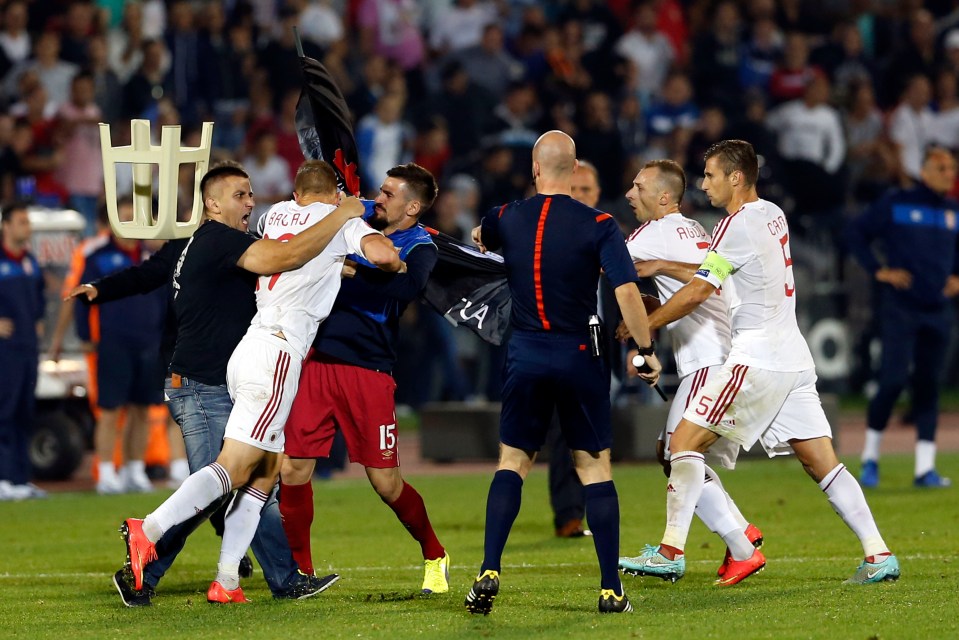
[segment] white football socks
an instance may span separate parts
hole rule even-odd
[[[729,548],[734,560],[740,561],[750,558],[754,550],[753,546],[745,535],[745,529],[748,523],[742,524],[729,507],[734,504],[723,488],[715,471],[707,465],[705,469],[705,479],[702,493],[695,509],[695,513],[709,529],[720,536]],[[737,508],[736,513],[742,518]]]
[[[818,484],[826,495],[834,509],[860,540],[866,557],[890,552],[880,534],[860,486],[856,480],[841,463],[835,468]]]
[[[936,446],[934,442],[925,440],[917,440],[915,448],[915,478],[919,478],[935,468],[935,460]]]
[[[861,457],[861,462],[873,461],[878,462],[880,455],[881,442],[883,437],[883,431],[866,428],[864,445]]]
[[[238,490],[228,510],[225,520],[216,580],[227,590],[236,590],[239,586],[239,564],[251,543],[260,520],[262,510],[269,496],[261,491],[248,485]]]
[[[228,494],[231,490],[231,481],[227,470],[215,461],[193,474],[159,507],[144,519],[143,531],[151,542],[157,542],[166,531],[200,512],[216,500]]]
[[[702,493],[705,475],[705,464],[703,454],[692,451],[683,451],[670,455],[671,472],[667,487],[667,499],[666,503],[667,521],[662,543],[683,550],[696,507]]]

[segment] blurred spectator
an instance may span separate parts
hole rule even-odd
[[[931,141],[931,133],[934,127],[934,115],[929,107],[932,89],[929,79],[924,75],[918,74],[908,79],[898,105],[892,112],[889,118],[889,135],[896,148],[900,166],[898,173],[903,184],[919,178],[923,155],[926,147]]]
[[[632,171],[632,164],[637,163],[646,146],[647,122],[638,97],[634,95],[627,95],[622,98],[617,116],[617,125],[625,156],[631,164],[627,173],[639,173]]]
[[[56,120],[48,115],[46,92],[42,85],[36,85],[25,98],[26,112],[22,119],[30,126],[32,137],[32,145],[22,159],[22,165],[35,179],[34,196],[38,203],[47,206],[62,206],[67,200],[68,194],[65,188],[56,180],[55,173],[63,161],[63,153],[56,135]]]
[[[13,123],[9,136],[9,141],[4,143],[3,149],[0,153],[0,192],[5,202],[17,198],[32,198],[35,194],[35,179],[25,166],[26,158],[33,144],[32,128],[28,122],[20,120]],[[4,130],[12,119],[7,116],[0,116]]]
[[[89,40],[95,33],[95,14],[96,8],[91,0],[75,0],[68,5],[65,18],[61,46],[61,59],[82,68],[89,64]]]
[[[143,10],[143,37],[146,39],[155,39],[162,38],[163,34],[167,31],[167,8],[165,0],[142,0]]]
[[[94,101],[101,110],[103,122],[110,123],[118,121],[122,113],[123,101],[122,86],[117,75],[109,65],[107,39],[100,34],[90,39],[88,48],[89,58],[89,65],[88,70],[94,81]]]
[[[786,182],[796,203],[796,212],[802,215],[827,213],[842,206],[841,166],[845,156],[845,141],[838,111],[829,104],[830,86],[828,78],[821,74],[814,74],[806,87],[802,98],[788,102],[771,111],[767,118],[767,126],[778,134],[779,141],[778,150],[784,162]]]
[[[353,91],[346,95],[347,102],[357,122],[372,111],[384,90],[389,71],[387,59],[380,55],[372,54],[364,58],[361,70],[361,76]]]
[[[740,85],[744,90],[757,89],[764,91],[768,90],[770,79],[775,69],[782,52],[784,41],[783,35],[772,18],[761,18],[752,24],[750,37],[744,45],[740,61]]]
[[[442,116],[447,122],[456,123],[449,131],[449,140],[453,157],[458,159],[469,158],[479,150],[482,135],[489,127],[488,123],[491,113],[496,105],[496,101],[488,91],[471,82],[469,76],[461,64],[456,60],[446,63],[442,70],[442,90],[431,100],[433,112]]]
[[[298,11],[298,23],[301,37],[324,49],[343,38],[344,34],[344,27],[340,15],[331,5],[331,0],[287,0],[287,5]]]
[[[481,216],[491,208],[523,197],[526,187],[529,183],[529,175],[523,175],[514,171],[513,155],[510,149],[504,146],[495,145],[484,150],[479,170],[475,173],[479,188],[479,205],[478,210]]]
[[[673,48],[676,61],[684,66],[689,62],[689,26],[686,21],[683,4],[678,0],[655,0],[657,11],[657,30],[668,38]]]
[[[809,63],[809,47],[806,35],[798,32],[787,33],[784,48],[782,61],[774,70],[769,82],[769,93],[774,104],[798,99],[803,96],[814,75],[821,72]]]
[[[631,86],[636,90],[644,102],[658,93],[666,76],[676,57],[675,51],[666,36],[656,29],[656,8],[652,0],[648,0],[637,4],[633,14],[633,26],[620,38],[615,47],[616,52],[632,63],[633,71]]]
[[[615,121],[609,96],[602,92],[593,92],[587,96],[583,106],[582,122],[576,139],[578,156],[592,163],[597,169],[600,181],[601,190],[607,193],[619,193],[624,185],[625,161],[621,139]]]
[[[478,44],[457,50],[453,55],[462,65],[472,82],[486,89],[498,98],[502,96],[511,82],[521,79],[523,72],[522,65],[513,58],[504,48],[504,34],[501,26],[493,22],[484,27],[482,38]]]
[[[277,145],[275,133],[269,129],[262,129],[254,136],[251,152],[243,161],[243,166],[249,175],[252,184],[256,184],[256,210],[264,211],[277,202],[283,200],[288,200],[292,198],[293,184],[290,178],[290,168],[286,160],[277,155]]]
[[[847,161],[850,193],[858,200],[868,202],[877,199],[896,178],[896,170],[899,164],[895,150],[885,133],[883,116],[876,104],[875,94],[871,84],[863,82],[852,87],[849,102],[849,107],[844,119],[847,149]]]
[[[947,32],[943,40],[943,63],[942,68],[950,71],[955,74],[959,74],[959,28],[955,28]]]
[[[205,24],[198,43],[200,54],[200,73],[203,80],[202,91],[205,101],[215,123],[213,143],[214,147],[236,151],[242,143],[246,128],[246,119],[249,112],[250,78],[255,75],[256,56],[249,27],[241,24],[235,24],[226,29],[226,18],[222,4],[213,2],[206,5],[204,16]]]
[[[201,80],[199,35],[195,25],[194,9],[188,0],[175,0],[169,5],[170,28],[165,35],[167,47],[170,53],[171,63],[167,82],[171,97],[184,122],[192,124],[198,122],[203,112],[201,85],[207,83],[206,79]]]
[[[438,14],[430,30],[430,48],[441,54],[480,45],[485,27],[495,22],[497,17],[495,4],[488,0],[453,0],[452,4]]]
[[[123,86],[124,119],[146,118],[154,121],[157,116],[157,103],[166,93],[165,83],[167,75],[165,60],[167,55],[166,47],[161,40],[148,40],[143,42],[142,49],[142,59],[140,67]]]
[[[412,153],[412,134],[409,124],[401,120],[405,101],[404,96],[393,93],[388,93],[380,98],[373,113],[365,117],[357,126],[356,138],[362,182],[368,190],[378,188],[381,179],[389,169],[410,160]]]
[[[466,225],[460,217],[459,195],[455,190],[441,189],[432,207],[424,217],[422,223],[463,242],[469,242],[472,227]]]
[[[26,61],[15,67],[9,72],[5,81],[5,90],[7,95],[11,95],[21,75],[27,72],[34,72],[46,90],[48,97],[55,105],[59,105],[69,99],[71,80],[78,70],[77,66],[59,59],[60,47],[60,37],[55,31],[44,31],[38,37],[34,46],[34,59]]]
[[[98,204],[104,189],[103,168],[98,124],[102,119],[102,113],[94,101],[95,89],[93,77],[89,72],[81,72],[73,78],[70,100],[59,107],[57,115],[57,135],[62,142],[63,160],[57,171],[57,179],[66,189],[69,194],[68,205],[83,214],[87,222],[86,234],[95,234]]]
[[[814,0],[780,0],[776,4],[776,22],[786,31],[793,31],[816,35],[825,33],[828,27],[826,22],[823,18],[823,7],[821,3]]]
[[[364,55],[379,54],[396,63],[406,72],[421,67],[425,57],[425,43],[419,27],[419,10],[415,0],[359,0],[357,23],[360,30],[360,50]]]
[[[705,153],[712,145],[721,140],[729,138],[727,131],[727,120],[722,110],[717,107],[708,107],[703,110],[690,139],[684,164],[687,169],[687,174],[693,179],[697,179],[702,176],[705,168]]]
[[[3,14],[3,27],[0,33],[0,73],[6,74],[10,68],[25,62],[29,58],[32,48],[32,42],[30,34],[27,30],[27,3],[23,0],[14,0],[6,4]]]
[[[560,23],[575,21],[579,23],[583,34],[583,50],[586,55],[596,52],[601,52],[605,55],[609,55],[622,34],[622,28],[619,22],[606,3],[600,0],[571,0],[565,7],[559,18]]]
[[[833,80],[835,98],[839,101],[846,101],[851,86],[863,83],[875,83],[875,66],[864,50],[862,38],[858,28],[852,23],[843,21],[837,24],[832,42],[814,52],[814,59],[820,67],[824,68]]]
[[[272,36],[259,51],[258,63],[266,75],[274,96],[279,97],[294,89],[299,90],[302,83],[299,55],[295,46],[294,29],[298,23],[298,15],[295,9],[286,6],[280,13],[280,21],[277,25]],[[322,58],[322,50],[310,41],[302,42],[305,54],[316,59]],[[300,163],[296,162],[293,166],[298,167]]]
[[[935,81],[935,110],[931,129],[929,133],[931,143],[952,150],[959,148],[959,95],[957,95],[957,76],[950,70],[944,69],[937,74]]]
[[[502,102],[496,106],[493,112],[489,130],[498,144],[523,147],[531,149],[541,132],[540,121],[542,113],[537,102],[537,96],[533,86],[526,83],[515,83],[506,91]]]
[[[127,2],[124,7],[121,24],[117,27],[110,30],[107,35],[110,64],[121,83],[125,83],[140,69],[143,59],[145,38],[143,34],[143,9],[141,4],[136,2]]]
[[[708,28],[694,39],[690,71],[698,104],[719,104],[727,115],[731,115],[739,109],[740,101],[738,88],[741,50],[740,31],[741,21],[738,7],[733,1],[722,1],[715,7],[711,22]]]
[[[549,68],[548,74],[544,81],[546,91],[561,98],[578,101],[584,92],[588,90],[592,83],[592,78],[582,64],[582,49],[581,34],[577,23],[570,22],[561,30],[557,28],[547,29],[544,34],[544,51]]]
[[[421,166],[438,178],[444,175],[445,169],[451,155],[449,144],[449,132],[447,122],[440,116],[433,116],[419,128],[414,145],[414,151],[413,162]]]
[[[670,157],[674,157],[678,154],[685,158],[685,149],[699,119],[699,110],[692,98],[692,88],[688,77],[681,73],[673,73],[667,78],[663,87],[661,98],[654,100],[647,112],[648,134],[651,144],[662,144],[662,139],[672,137],[679,146],[670,153]]]
[[[882,81],[878,86],[882,92],[880,96],[882,106],[891,106],[901,94],[910,78],[918,74],[922,74],[931,79],[942,58],[936,46],[936,35],[934,18],[930,12],[921,8],[915,10],[910,16],[908,26],[908,39],[901,46],[890,52],[882,62]],[[916,160],[917,173],[920,160]]]

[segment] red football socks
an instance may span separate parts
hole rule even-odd
[[[314,508],[312,483],[308,482],[301,485],[289,485],[281,482],[280,486],[279,505],[283,525],[293,556],[300,570],[308,574],[313,574],[314,570],[311,552],[310,531],[314,516]]]
[[[446,552],[438,540],[430,522],[423,499],[417,491],[405,481],[399,498],[388,505],[395,513],[397,517],[415,539],[420,543],[424,559],[435,559],[444,557]]]

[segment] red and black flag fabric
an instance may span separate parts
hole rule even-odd
[[[295,122],[299,143],[305,158],[325,160],[335,168],[340,190],[353,195],[359,195],[358,153],[351,122],[351,116],[344,96],[323,64],[308,56],[300,56],[303,75],[303,85],[296,109]]]
[[[430,306],[455,326],[466,326],[485,341],[498,346],[504,342],[509,326],[511,298],[507,284],[505,264],[502,257],[494,253],[482,253],[475,247],[460,242],[449,236],[429,227],[425,227],[430,234],[438,250],[438,259],[421,297]]]
[[[438,259],[420,298],[454,325],[467,327],[485,341],[498,345],[503,342],[509,326],[511,300],[506,281],[506,273],[502,258],[495,254],[485,254],[438,231],[427,228],[438,250]],[[304,79],[302,91],[297,105],[295,122],[301,150],[307,159],[323,159],[334,166],[341,190],[354,195],[359,195],[358,153],[353,132],[350,113],[344,97],[330,74],[323,64],[308,56],[300,56]]]

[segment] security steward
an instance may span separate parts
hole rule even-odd
[[[959,267],[956,244],[959,237],[959,203],[948,195],[954,187],[957,173],[956,160],[947,149],[932,147],[926,151],[920,174],[921,182],[909,189],[891,191],[864,214],[851,222],[847,230],[849,250],[878,284],[878,298],[875,305],[879,320],[882,352],[878,391],[869,403],[860,482],[865,487],[876,487],[880,481],[878,464],[881,440],[898,397],[906,386],[911,372],[913,414],[917,428],[914,485],[918,487],[945,487],[951,483],[935,470],[935,440],[938,418],[939,387],[954,317],[950,299],[959,294]],[[873,243],[879,244],[879,255],[874,250]]]

